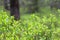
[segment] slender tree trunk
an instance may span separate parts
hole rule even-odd
[[[8,0],[4,0],[4,7],[6,10],[10,10],[10,1]]]
[[[18,0],[10,0],[10,10],[11,16],[14,16],[15,20],[19,20],[20,18],[19,8],[19,4]]]
[[[31,0],[32,2],[32,4],[30,4],[28,10],[29,8],[28,12],[30,13],[33,13],[38,12],[38,0]]]

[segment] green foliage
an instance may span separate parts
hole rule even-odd
[[[59,22],[55,15],[50,14],[49,16],[43,16],[42,18],[34,14],[30,15],[30,17],[28,18],[23,19],[25,20],[20,19],[22,20],[16,21],[15,22],[14,17],[12,17],[8,16],[6,12],[0,11],[0,40],[60,40],[59,36],[60,38],[60,28],[59,30],[60,26],[59,23],[60,25],[60,20]]]

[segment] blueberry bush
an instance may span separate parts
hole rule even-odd
[[[29,18],[25,18],[24,20],[22,19],[18,20],[20,21],[15,21],[13,16],[11,16],[11,17],[7,15],[7,12],[0,11],[0,40],[60,40],[60,21],[58,21],[57,17],[54,15],[53,14],[49,14],[49,16],[43,16],[41,19],[41,17],[34,14],[30,15]]]

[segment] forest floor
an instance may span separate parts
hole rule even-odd
[[[27,9],[21,8],[20,9],[20,15],[21,19],[29,18],[30,15],[34,14],[41,17],[44,16],[49,16],[51,14],[56,15],[57,19],[60,20],[60,10],[52,10],[54,11],[50,10],[50,8],[45,7],[47,8],[42,8],[38,11],[40,12],[33,13],[29,14],[31,13],[27,13]],[[3,10],[7,12],[7,14],[11,12],[4,10],[4,8],[0,6],[0,10]]]
[[[31,13],[23,13],[25,12],[21,11],[21,18],[27,18],[31,15],[34,14],[41,17],[44,16],[50,16],[48,15],[52,14],[56,16],[59,21],[60,19],[60,9],[56,10],[52,10],[54,11],[50,10],[50,8],[41,8],[39,12],[34,13],[30,14]],[[21,8],[21,10],[22,10],[22,9]]]

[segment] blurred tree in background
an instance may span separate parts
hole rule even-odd
[[[10,0],[4,0],[4,7],[6,10],[10,10]]]

